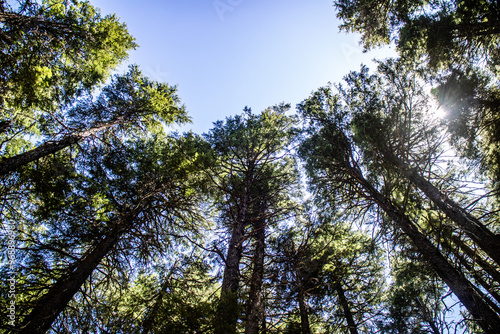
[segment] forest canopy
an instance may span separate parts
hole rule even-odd
[[[214,123],[207,133],[174,132],[172,125],[192,122],[175,85],[149,79],[136,64],[121,74],[117,70],[138,45],[125,24],[114,15],[104,15],[87,0],[0,1],[0,243],[0,327],[2,333],[211,333],[218,334],[423,333],[498,333],[500,326],[500,62],[500,6],[497,1],[401,1],[334,0],[331,20],[337,15],[342,31],[361,34],[361,45],[367,50],[393,43],[399,57],[376,60],[373,68],[363,65],[345,75],[342,81],[317,88],[294,107],[284,102],[257,112],[248,107]],[[446,116],[437,117],[438,107]]]

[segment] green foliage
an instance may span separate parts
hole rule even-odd
[[[120,23],[115,16],[102,17],[97,9],[85,1],[65,1],[48,0],[43,2],[21,1],[2,2],[0,17],[2,22],[0,44],[2,50],[0,60],[0,121],[3,126],[0,136],[2,156],[6,157],[15,155],[32,147],[33,143],[42,136],[53,135],[54,127],[59,129],[65,121],[61,111],[85,92],[92,91],[107,80],[111,71],[127,57],[129,50],[136,47],[133,37],[128,33],[124,24]]]
[[[135,48],[134,39],[128,33],[124,24],[118,22],[117,18],[111,15],[104,17],[89,2],[74,0],[66,3],[56,0],[45,0],[40,3],[24,1],[4,3],[1,14],[3,23],[1,44],[2,50],[0,85],[2,92],[2,109],[33,109],[52,110],[58,103],[69,102],[84,89],[91,88],[107,79],[110,71],[127,57],[128,50]]]
[[[443,305],[440,300],[445,292],[443,286],[434,277],[433,271],[424,264],[417,260],[412,260],[401,258],[397,258],[393,263],[393,267],[391,271],[393,277],[393,281],[388,291],[386,299],[388,313],[379,325],[383,333],[428,333],[431,325],[437,327],[442,325],[439,322],[438,315],[442,311]]]
[[[71,193],[73,189],[72,182],[77,176],[72,165],[68,163],[68,156],[60,154],[53,157],[38,161],[36,169],[33,173],[32,181],[33,185],[32,192],[38,195],[39,208],[37,214],[42,220],[46,218],[53,212],[58,210],[67,204],[65,200]]]
[[[148,333],[192,333],[211,330],[211,323],[215,305],[214,292],[216,288],[214,280],[208,273],[209,267],[199,258],[200,254],[194,256],[186,257],[174,251],[172,255],[178,256],[178,260],[168,265],[159,265],[154,269],[143,269],[135,268],[133,272],[137,274],[120,281],[115,281],[106,287],[100,286],[95,304],[91,304],[84,299],[76,299],[73,304],[80,307],[80,312],[69,308],[63,319],[55,325],[55,328],[71,328],[76,331],[82,328],[88,328],[90,333],[98,333],[104,331],[111,333],[143,333],[148,328]]]
[[[297,186],[298,176],[296,162],[289,152],[297,131],[293,128],[296,123],[296,117],[286,115],[289,105],[279,105],[268,109],[257,115],[253,114],[249,108],[245,108],[244,113],[215,123],[213,129],[204,137],[210,145],[214,163],[208,172],[212,185],[215,206],[218,211],[218,219],[222,227],[231,234],[224,269],[224,279],[222,284],[221,299],[215,322],[216,332],[234,331],[241,308],[238,293],[241,277],[247,273],[240,274],[240,267],[243,263],[242,254],[250,248],[250,243],[246,243],[245,239],[255,239],[255,243],[265,244],[265,233],[258,238],[258,233],[275,227],[278,222],[286,218],[292,212],[295,205],[294,197]],[[261,282],[247,285],[260,291]],[[265,255],[262,249],[260,260]],[[254,261],[254,272],[258,264]]]
[[[366,66],[345,76],[343,84],[322,87],[297,106],[305,124],[302,132],[297,129],[298,117],[289,114],[290,105],[280,104],[255,115],[248,107],[243,113],[216,122],[206,135],[167,133],[168,125],[190,121],[174,86],[149,80],[133,65],[126,74],[109,76],[137,44],[114,14],[103,17],[87,0],[1,1],[0,6],[0,150],[3,160],[75,137],[74,142],[13,169],[0,183],[2,224],[15,224],[17,309],[18,323],[24,319],[53,284],[76,271],[87,255],[109,236],[118,235],[118,241],[104,257],[52,327],[52,332],[119,333],[206,333],[235,327],[224,320],[238,318],[237,331],[242,331],[249,308],[244,306],[256,266],[257,224],[265,231],[264,270],[260,319],[270,332],[300,333],[306,316],[312,333],[348,333],[347,314],[351,314],[359,332],[424,333],[446,329],[438,319],[444,312],[441,301],[446,290],[433,272],[421,259],[406,237],[372,206],[373,202],[359,182],[366,175],[367,182],[406,215],[470,281],[493,301],[499,282],[495,266],[404,178],[395,160],[413,166],[451,194],[461,187],[457,179],[478,177],[453,165],[452,175],[441,162],[445,125],[458,152],[473,166],[480,164],[497,185],[500,178],[500,131],[498,78],[500,66],[498,2],[486,0],[435,1],[407,0],[384,2],[368,0],[335,0],[342,30],[360,33],[365,50],[394,42],[403,59],[377,62],[377,70],[371,74]],[[207,247],[206,240],[215,238],[212,221],[206,219],[215,207],[221,235],[233,233],[238,221],[243,225],[237,271],[239,290],[222,293],[219,299],[220,273],[227,261],[220,250],[227,245],[223,236]],[[491,229],[498,229],[498,195],[473,200]],[[301,170],[295,156],[302,157],[316,209],[307,211],[300,190]],[[449,115],[441,122],[429,118],[433,105],[426,86],[437,82],[433,92]],[[0,303],[2,320],[6,318],[8,266],[0,266]],[[392,248],[385,269],[382,247]],[[0,231],[1,245],[9,243],[10,234]],[[468,331],[478,330],[471,321]],[[473,197],[462,193],[459,200]],[[371,229],[372,236],[360,230]]]
[[[23,307],[18,310],[18,323],[26,316],[53,283],[61,280],[74,269],[103,238],[119,231],[125,217],[133,216],[133,221],[119,241],[119,246],[111,251],[100,263],[99,272],[107,273],[98,285],[91,278],[87,283],[93,293],[75,296],[75,300],[84,304],[87,297],[94,301],[106,295],[116,302],[126,278],[123,267],[128,260],[140,265],[170,249],[172,242],[168,236],[175,232],[195,235],[203,223],[198,208],[193,205],[205,195],[199,173],[208,161],[193,136],[165,135],[166,125],[190,121],[180,103],[175,87],[149,80],[133,65],[127,74],[116,76],[94,97],[95,90],[109,78],[110,71],[126,58],[128,51],[137,45],[115,16],[103,17],[89,2],[48,0],[40,2],[2,2],[0,12],[2,34],[0,45],[4,50],[0,59],[2,66],[0,73],[1,150],[4,161],[24,151],[43,149],[32,164],[24,164],[4,180],[2,218],[6,221],[15,221],[19,260],[16,264],[19,300],[23,300]],[[96,306],[97,314],[103,315],[108,311]],[[79,141],[78,149],[67,146]],[[63,144],[67,138],[73,138],[71,144]],[[80,328],[81,322],[72,324],[73,328]],[[47,149],[60,144],[55,152]],[[2,268],[1,275],[8,273]]]
[[[205,136],[206,141],[211,145],[212,155],[215,160],[214,167],[210,172],[215,185],[215,193],[219,196],[217,200],[224,215],[236,216],[235,210],[242,206],[243,193],[251,196],[251,202],[256,204],[249,209],[254,219],[263,213],[259,212],[263,205],[270,211],[289,206],[290,194],[281,190],[293,191],[293,185],[297,181],[296,162],[289,154],[290,146],[294,139],[296,131],[293,127],[296,123],[296,118],[285,114],[290,106],[282,105],[267,109],[258,115],[252,114],[251,109],[245,109],[244,114],[227,118],[225,122],[219,121],[215,123],[215,127]]]
[[[424,57],[431,68],[440,69],[482,61],[486,62],[493,73],[498,73],[498,46],[500,41],[499,18],[500,7],[496,1],[485,0],[479,1],[471,0],[437,1],[405,0],[389,2],[383,2],[368,0],[338,0],[333,2],[338,11],[337,17],[343,21],[340,26],[341,30],[361,33],[361,40],[364,48],[368,49],[390,43],[394,41],[402,57],[417,62]]]
[[[459,245],[450,244],[450,238],[456,238],[460,233],[438,214],[435,205],[420,193],[418,182],[402,172],[409,166],[435,184],[449,198],[460,186],[460,173],[454,178],[444,172],[447,160],[443,158],[443,143],[446,138],[442,124],[430,117],[432,106],[415,69],[404,62],[389,60],[378,63],[377,73],[370,75],[366,67],[345,77],[346,86],[340,85],[320,89],[297,107],[308,124],[305,130],[308,136],[304,137],[299,148],[299,155],[304,159],[311,189],[314,193],[316,205],[333,211],[340,209],[376,221],[385,241],[391,243],[395,249],[411,249],[411,242],[386,218],[380,217],[380,211],[372,210],[374,201],[386,213],[386,203],[390,203],[413,222],[418,224],[418,229],[449,257],[449,261],[455,263]],[[422,281],[431,281],[431,275],[421,277],[421,282],[413,282],[425,292],[426,298],[422,298],[420,311],[427,310],[430,315],[417,321],[431,323],[440,310],[436,303],[443,293],[438,284],[434,294],[424,289]],[[412,318],[415,305],[403,306],[407,300],[395,291],[393,303],[401,303],[390,312],[400,313],[401,326],[405,325],[406,311]],[[482,198],[475,199],[472,194],[459,194],[456,199],[481,202]],[[478,276],[475,270],[460,269],[464,275]],[[460,168],[453,158],[448,161],[456,169]],[[483,263],[483,270],[489,270],[487,265]],[[400,278],[405,282],[411,285],[408,279]],[[491,219],[492,230],[495,224]],[[379,200],[373,199],[380,194]],[[465,175],[472,176],[466,170]]]
[[[115,232],[117,225],[124,224],[123,217],[135,211],[134,223],[129,228],[117,247],[101,265],[100,270],[110,274],[103,282],[122,276],[127,257],[138,265],[143,265],[169,251],[172,246],[171,233],[190,234],[194,240],[203,222],[197,203],[204,197],[200,174],[205,167],[201,159],[187,160],[186,155],[193,152],[193,141],[188,137],[170,136],[123,142],[111,151],[106,147],[96,148],[79,157],[78,172],[69,175],[60,175],[52,172],[52,178],[41,175],[40,185],[36,184],[33,194],[36,200],[26,215],[29,220],[18,223],[18,245],[22,245],[23,261],[18,268],[17,277],[30,277],[31,279],[18,287],[25,302],[23,313],[19,313],[20,320],[35,303],[39,295],[46,293],[47,281],[58,280],[70,267],[78,265],[78,260],[85,256],[85,251],[94,247],[104,236]]]
[[[381,262],[383,253],[369,236],[350,228],[348,221],[349,217],[320,210],[318,218],[313,212],[306,211],[303,218],[299,217],[291,228],[280,232],[273,244],[277,257],[277,278],[275,302],[271,307],[277,307],[276,313],[285,313],[286,331],[292,333],[302,333],[301,320],[300,299],[303,298],[312,333],[339,332],[347,331],[345,313],[349,312],[353,314],[359,331],[368,331],[373,324],[370,317],[380,305],[383,289],[383,267]],[[349,303],[349,310],[344,309],[338,295],[339,285]]]
[[[176,88],[164,83],[153,82],[143,75],[137,66],[130,66],[129,71],[123,75],[115,75],[110,83],[103,88],[101,94],[95,99],[91,96],[79,99],[76,104],[67,110],[67,124],[74,129],[91,129],[109,124],[114,126],[107,131],[117,134],[121,133],[134,136],[145,136],[165,132],[165,127],[174,123],[182,124],[190,121],[184,106],[180,105],[180,100],[176,93]]]
[[[438,80],[439,85],[432,91],[446,112],[446,116],[448,131],[451,135],[451,143],[461,156],[467,159],[471,167],[480,166],[487,174],[497,188],[500,180],[499,161],[500,130],[499,109],[500,93],[497,86],[491,83],[491,78],[485,71],[469,69],[465,71],[453,71],[448,75],[444,75]]]
[[[443,106],[448,109],[447,123],[454,147],[471,162],[471,167],[479,165],[486,170],[497,188],[500,175],[497,167],[500,160],[498,147],[499,140],[498,101],[498,84],[500,64],[499,44],[500,40],[500,9],[498,1],[484,0],[424,1],[406,0],[390,2],[380,2],[368,0],[345,1],[341,0],[334,2],[338,12],[337,16],[343,21],[339,27],[343,30],[361,33],[363,46],[368,49],[395,41],[401,58],[405,61],[420,66],[425,59],[427,73],[422,76],[429,83],[438,83],[435,92]]]

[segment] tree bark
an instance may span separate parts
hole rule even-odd
[[[117,243],[130,225],[130,222],[124,222],[123,226],[121,224],[102,240],[80,260],[72,266],[69,273],[59,279],[39,301],[35,307],[25,319],[18,332],[22,334],[41,334],[49,330],[52,324],[85,282],[103,259],[108,253]]]
[[[242,255],[245,230],[249,201],[248,193],[243,194],[241,207],[234,223],[231,238],[229,244],[226,258],[222,284],[221,288],[220,303],[218,307],[217,314],[215,321],[215,333],[220,334],[232,334],[236,332],[236,327],[239,314],[239,308],[237,294],[239,290],[240,274],[240,264]],[[247,192],[248,187],[244,190]]]
[[[259,324],[263,313],[262,296],[262,286],[264,274],[265,242],[265,226],[266,222],[264,218],[260,218],[254,223],[255,252],[253,256],[253,268],[246,314],[247,316],[247,321],[245,327],[245,334],[259,334]],[[266,211],[264,210],[262,214]]]
[[[453,221],[489,256],[500,266],[500,237],[492,232],[475,217],[462,208],[456,203],[444,194],[430,182],[423,177],[415,168],[411,168],[396,157],[390,155],[386,155],[391,162],[398,166],[404,176],[405,176],[418,188],[440,209]]]
[[[88,39],[92,37],[91,33],[86,32],[79,26],[75,23],[73,24],[65,23],[60,21],[49,19],[40,15],[36,16],[28,16],[12,12],[7,12],[2,10],[0,13],[0,22],[11,27],[16,31],[22,31],[26,33],[36,31],[34,32],[40,35],[44,35],[48,37],[61,39],[68,39],[72,37],[76,37],[84,39]]]
[[[244,229],[245,225],[244,221],[237,221],[233,227],[232,235],[230,241],[226,258],[226,262],[221,290],[223,293],[231,291],[232,292],[237,292],[239,288],[240,273],[239,268],[240,263],[242,254],[243,247]]]
[[[302,282],[302,278],[300,277],[297,279],[299,280],[298,285],[298,296],[299,308],[301,323],[301,333],[304,334],[311,334],[310,327],[309,318],[307,308],[306,300],[306,296]]]
[[[482,258],[472,249],[468,246],[457,236],[452,234],[452,241],[470,258],[474,261],[486,271],[491,277],[493,279],[498,283],[500,283],[500,272],[493,266]]]
[[[496,291],[494,287],[487,283],[468,261],[460,252],[458,249],[451,249],[451,251],[458,260],[461,266],[468,270],[470,274],[475,280],[479,284],[483,287],[485,291],[487,291],[500,305],[500,295]],[[496,305],[496,304],[492,302],[488,302],[489,298],[487,301],[490,306],[500,315],[500,307]]]
[[[361,171],[358,169],[351,168],[352,175],[367,193],[364,196],[376,203],[395,223],[412,241],[423,257],[453,292],[467,309],[473,318],[484,331],[489,334],[495,334],[500,326],[500,316],[490,308],[485,301],[484,297],[463,275],[463,274],[450,264],[446,258],[440,253],[439,249],[428,240],[409,219],[406,215],[402,214],[398,208],[387,198],[380,193],[363,177]]]
[[[340,303],[343,309],[344,313],[348,326],[349,330],[351,334],[358,334],[357,327],[356,323],[355,322],[349,305],[347,300],[345,296],[344,290],[342,287],[341,282],[337,283],[335,288],[336,288],[339,298]]]
[[[57,141],[44,143],[37,147],[31,150],[18,155],[0,160],[0,177],[14,171],[20,167],[41,158],[57,152],[97,133],[111,127],[124,122],[124,117],[119,117],[107,122],[102,123],[92,128],[74,134],[68,135]]]

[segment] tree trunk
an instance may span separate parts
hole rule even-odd
[[[352,168],[353,175],[366,192],[365,196],[379,205],[379,206],[412,241],[423,257],[432,267],[435,271],[449,287],[467,309],[473,318],[484,331],[489,334],[495,334],[500,326],[500,316],[488,306],[480,292],[476,290],[472,284],[464,277],[462,273],[452,266],[440,252],[438,248],[433,245],[404,214],[403,215],[393,203],[380,193],[363,177],[360,170]]]
[[[456,203],[449,198],[431,183],[422,176],[418,172],[415,168],[411,168],[396,157],[389,154],[388,160],[395,164],[408,179],[417,187],[440,209],[453,221],[489,256],[500,266],[500,237],[492,232],[475,217],[462,208]]]
[[[301,334],[311,334],[308,314],[306,300],[306,296],[303,285],[301,279],[303,279],[299,277],[298,290],[298,296],[299,308],[301,323]]]
[[[245,334],[259,334],[259,324],[263,313],[262,296],[262,286],[264,274],[265,243],[265,225],[266,223],[264,218],[259,218],[254,225],[255,247],[255,252],[253,258],[253,268],[246,314],[247,318],[245,329]],[[264,210],[262,214],[266,211]]]
[[[491,277],[493,279],[498,283],[500,283],[500,272],[493,266],[482,258],[481,259],[480,255],[468,246],[457,236],[452,234],[452,241],[470,258],[474,261],[486,271]]]
[[[49,330],[52,324],[85,282],[97,267],[101,261],[118,242],[120,238],[131,224],[124,222],[123,226],[117,228],[103,239],[90,251],[70,269],[70,273],[60,278],[39,301],[35,307],[26,318],[20,328],[19,333],[26,334],[41,334]]]
[[[100,124],[90,129],[66,136],[55,142],[46,142],[31,150],[18,155],[0,160],[0,176],[5,175],[14,171],[20,167],[41,158],[57,152],[97,133],[105,129],[124,122],[124,118],[122,116],[111,121]]]
[[[458,260],[461,266],[462,266],[467,270],[477,283],[481,285],[484,289],[486,291],[496,300],[496,302],[500,304],[500,295],[496,291],[496,289],[485,281],[481,276],[460,252],[458,249],[452,249],[451,251]],[[500,307],[495,304],[487,299],[488,304],[500,315]]]
[[[240,211],[233,225],[233,230],[229,244],[226,258],[222,284],[221,289],[220,302],[217,311],[217,315],[215,321],[215,334],[232,334],[236,332],[236,328],[239,312],[238,296],[240,277],[240,265],[243,249],[245,226],[247,219],[248,206],[249,202],[248,194],[244,194]]]
[[[340,282],[336,284],[336,289],[339,297],[340,303],[343,309],[345,315],[349,330],[351,334],[358,334],[357,327],[350,309],[350,307],[347,300],[345,296],[344,290],[342,286]]]

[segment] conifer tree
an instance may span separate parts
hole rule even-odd
[[[220,219],[231,234],[224,262],[224,271],[221,289],[220,303],[215,322],[216,333],[235,333],[237,321],[240,316],[241,305],[239,301],[240,291],[242,256],[250,239],[254,240],[252,267],[252,275],[246,313],[246,333],[257,333],[262,319],[262,285],[264,266],[266,231],[270,225],[274,221],[287,210],[286,202],[289,196],[287,192],[293,184],[296,178],[294,161],[289,156],[289,147],[293,137],[293,128],[296,118],[284,115],[290,106],[281,105],[266,110],[258,115],[252,114],[251,110],[246,108],[243,115],[227,118],[225,122],[217,121],[215,126],[205,137],[212,149],[216,162],[210,173],[217,196],[217,205],[221,213]]]
[[[34,136],[48,137],[52,139],[55,134],[62,134],[61,128],[70,127],[62,110],[84,92],[93,90],[108,79],[110,72],[126,58],[129,50],[136,47],[133,37],[128,33],[125,25],[112,15],[103,17],[89,2],[76,0],[63,2],[58,0],[30,1],[2,1],[0,5],[0,47],[2,51],[0,71],[0,151],[3,158],[19,154],[31,148],[30,139]]]
[[[341,95],[331,95],[329,88],[324,88],[315,93],[298,107],[311,125],[308,129],[311,135],[303,143],[301,153],[307,164],[308,172],[311,177],[314,189],[320,193],[329,193],[338,198],[345,194],[354,198],[358,198],[377,205],[394,224],[395,228],[405,234],[421,254],[423,258],[436,272],[457,296],[472,315],[475,321],[487,332],[493,333],[499,325],[500,316],[489,306],[488,298],[472,284],[468,280],[465,275],[451,264],[432,241],[432,237],[424,233],[410,218],[405,212],[405,208],[392,198],[394,192],[387,192],[389,178],[385,174],[373,173],[374,169],[379,171],[376,164],[370,165],[371,158],[369,150],[363,151],[367,144],[377,145],[370,141],[360,141],[356,134],[356,129],[351,128],[355,115],[350,114],[350,109],[358,107],[355,103],[345,104]],[[366,104],[365,108],[377,110],[378,104]],[[365,167],[369,174],[365,176]],[[373,94],[377,92],[367,92]]]
[[[380,305],[382,293],[382,252],[369,236],[353,229],[348,216],[328,211],[327,206],[323,199],[318,198],[318,209],[305,211],[303,217],[299,217],[291,228],[277,236],[274,246],[276,254],[276,268],[279,272],[276,285],[277,312],[288,312],[287,323],[288,331],[292,332],[295,327],[299,333],[332,332],[339,331],[353,333],[368,331],[374,324],[369,320]],[[330,315],[327,322],[323,317],[324,313]]]
[[[78,234],[73,242],[82,250],[67,260],[69,264],[55,271],[54,283],[38,292],[42,296],[33,302],[31,311],[24,319],[18,330],[25,333],[42,333],[49,329],[55,320],[107,256],[113,252],[119,254],[118,246],[121,242],[124,248],[137,249],[138,254],[148,254],[151,249],[160,252],[168,242],[168,234],[200,227],[193,224],[201,219],[196,208],[201,195],[200,188],[196,185],[199,180],[196,173],[200,159],[186,162],[183,150],[190,148],[189,141],[174,138],[159,140],[147,140],[129,143],[122,143],[122,149],[103,154],[102,150],[95,150],[90,158],[94,163],[88,171],[90,179],[86,181],[96,187],[99,183],[101,199],[106,205],[89,211],[82,211],[85,202],[71,200],[66,204],[71,206],[62,212],[52,212],[46,223],[58,225],[70,232],[77,233],[79,228],[88,233],[79,236],[88,238],[90,233],[95,236],[91,242],[78,240]],[[75,218],[84,219],[93,225],[73,226]],[[57,242],[53,240],[54,245],[46,244],[48,250],[58,251]],[[157,241],[150,238],[156,234]],[[35,258],[41,254],[34,253]]]

